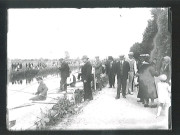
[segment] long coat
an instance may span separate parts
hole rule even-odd
[[[61,65],[61,67],[59,69],[61,74],[61,78],[65,78],[69,77],[70,71],[69,65],[65,62],[64,61]]]
[[[116,72],[116,64],[113,60],[112,66],[111,67],[111,62],[109,60],[106,65],[106,73],[108,76],[113,75],[114,76]]]
[[[82,76],[82,81],[86,80],[87,82],[91,82],[92,80],[92,74],[91,76],[92,72],[92,66],[90,62],[89,61],[85,64],[84,65],[81,70],[82,75],[81,78]]]
[[[130,71],[130,66],[128,62],[126,61],[123,62],[123,69],[122,74],[123,72],[122,76],[121,74],[120,61],[116,63],[116,68],[115,68],[117,76],[117,78],[122,78],[126,80],[127,80],[128,76],[128,72]]]
[[[155,83],[154,76],[157,76],[158,74],[155,70],[154,66],[148,63],[146,63],[142,65],[138,71],[139,75],[139,90],[137,98],[138,96],[138,98],[147,99],[151,98],[152,99],[156,99],[158,97],[156,88]]]

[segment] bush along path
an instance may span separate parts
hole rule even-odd
[[[85,105],[87,105],[88,102],[82,102],[83,98],[83,90],[79,89],[76,89],[74,93],[74,100],[72,96],[72,98],[68,98],[68,93],[65,93],[65,95],[63,97],[59,98],[57,103],[52,106],[52,108],[41,111],[41,113],[40,117],[37,118],[37,121],[34,122],[34,124],[37,130],[48,130],[60,123],[65,123],[63,122],[70,118],[74,116],[72,115],[77,115]],[[98,91],[94,91],[93,94],[94,96],[97,95]]]
[[[105,88],[103,89],[94,96],[94,99],[86,103],[85,101],[83,104],[83,108],[77,114],[70,117],[65,118],[64,120],[58,123],[50,128],[52,130],[110,130],[137,129],[167,129],[168,125],[167,117],[163,113],[160,117],[156,118],[156,116],[157,108],[145,108],[142,103],[137,102],[137,92],[134,93],[134,95],[127,95],[127,98],[125,98],[115,99],[116,93],[116,88]]]

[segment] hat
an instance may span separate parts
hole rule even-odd
[[[85,59],[90,59],[86,56],[88,55],[84,55],[82,58],[82,60]]]
[[[165,60],[169,62],[171,61],[171,58],[169,56],[165,56],[164,59]]]
[[[58,60],[61,61],[65,59],[61,58]]]
[[[144,57],[143,56],[149,57],[149,54],[141,54],[140,56]]]
[[[118,57],[123,58],[125,57],[125,55],[121,55]]]
[[[159,76],[160,81],[166,81],[167,77],[165,74],[163,74]]]
[[[129,54],[127,54],[133,56],[135,54],[133,52],[129,52]]]
[[[38,81],[39,80],[43,80],[42,77],[37,77],[36,80]]]
[[[99,56],[95,56],[95,58],[99,58]]]
[[[108,60],[113,60],[113,57],[112,56],[108,56]]]

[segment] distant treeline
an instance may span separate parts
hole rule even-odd
[[[8,69],[9,81],[12,82],[27,79],[32,79],[38,76],[44,76],[56,74],[59,74],[59,67],[60,65],[59,60],[48,60],[44,59],[46,60],[13,60],[9,61],[9,71]],[[68,61],[71,70],[75,70],[75,69],[79,68],[79,64],[77,60],[69,60],[69,63]]]

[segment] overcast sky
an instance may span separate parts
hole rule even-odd
[[[12,59],[17,58],[23,59],[46,58],[53,59],[53,58],[57,59],[61,58],[65,56],[65,51],[69,52],[71,58],[83,57],[81,55],[88,55],[91,59],[98,55],[101,58],[105,58],[110,55],[116,57],[117,57],[121,54],[127,54],[131,46],[136,42],[142,42],[142,35],[147,25],[147,21],[151,18],[150,8],[109,8],[79,9],[71,8],[73,9],[67,9],[8,9],[8,58]]]

